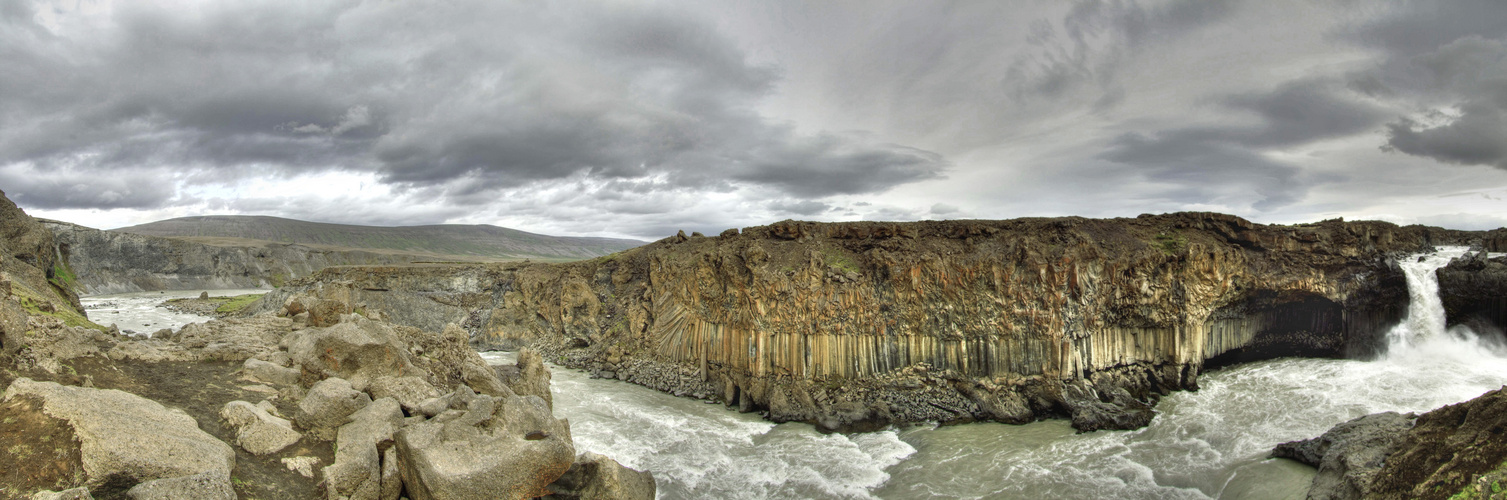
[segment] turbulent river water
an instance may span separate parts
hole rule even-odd
[[[1389,352],[1375,360],[1276,359],[1205,373],[1198,392],[1178,392],[1160,400],[1155,420],[1145,429],[1077,434],[1063,421],[1045,421],[1019,426],[982,423],[942,427],[914,426],[861,434],[822,434],[806,424],[773,424],[759,417],[613,380],[593,379],[580,372],[553,366],[555,414],[569,419],[577,449],[609,455],[628,466],[654,472],[662,498],[878,498],[890,499],[979,498],[1277,499],[1303,498],[1314,470],[1291,461],[1265,458],[1274,444],[1315,436],[1348,419],[1380,411],[1419,412],[1462,401],[1507,384],[1507,350],[1463,328],[1446,329],[1433,271],[1464,252],[1464,248],[1446,248],[1423,258],[1403,261],[1412,298],[1408,319],[1388,332]],[[510,353],[482,353],[492,362],[508,362]],[[111,321],[91,308],[91,319]],[[85,299],[116,302],[112,295]],[[151,329],[172,326],[157,319]]]

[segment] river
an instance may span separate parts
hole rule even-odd
[[[1507,384],[1507,351],[1464,328],[1446,330],[1433,271],[1465,251],[1450,247],[1421,260],[1403,261],[1412,295],[1408,319],[1387,333],[1390,349],[1375,361],[1281,358],[1204,373],[1199,391],[1174,393],[1160,400],[1154,421],[1146,429],[1077,434],[1063,421],[1044,421],[1019,426],[985,423],[950,426],[913,426],[859,434],[822,434],[807,424],[776,424],[722,406],[673,396],[615,380],[593,379],[581,372],[552,366],[555,414],[569,419],[578,451],[593,451],[613,457],[625,465],[654,472],[661,498],[871,498],[894,499],[997,498],[1258,499],[1303,498],[1314,469],[1290,461],[1265,458],[1273,445],[1314,436],[1345,420],[1380,411],[1420,412],[1462,401]],[[509,353],[482,353],[493,363],[509,362]],[[113,301],[108,296],[85,299]]]

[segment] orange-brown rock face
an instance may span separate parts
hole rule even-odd
[[[812,223],[788,221],[705,238],[680,235],[611,256],[576,263],[473,266],[451,272],[477,276],[477,293],[492,293],[490,306],[452,312],[456,323],[471,319],[476,344],[483,346],[541,345],[558,361],[671,392],[721,399],[747,410],[766,409],[775,420],[810,420],[834,428],[901,421],[983,419],[1017,422],[1048,415],[1072,415],[1080,428],[1135,427],[1150,419],[1149,401],[1171,389],[1196,388],[1196,374],[1206,365],[1280,355],[1338,355],[1365,351],[1374,334],[1397,319],[1406,305],[1406,288],[1388,257],[1438,244],[1464,242],[1480,234],[1375,222],[1333,222],[1296,226],[1263,226],[1221,214],[1188,213],[1112,220],[1074,218],[894,223]],[[331,270],[315,278],[322,282],[351,281],[351,270]]]

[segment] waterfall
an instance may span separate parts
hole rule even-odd
[[[1388,332],[1388,346],[1393,350],[1415,347],[1422,342],[1443,337],[1446,329],[1446,316],[1439,294],[1439,286],[1436,271],[1468,252],[1468,247],[1442,247],[1435,252],[1405,259],[1398,263],[1405,275],[1409,296],[1409,306],[1406,318]]]

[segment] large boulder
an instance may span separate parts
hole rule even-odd
[[[545,400],[552,409],[551,375],[543,360],[542,356],[535,350],[524,348],[518,354],[516,364],[512,366],[506,365],[497,365],[496,370],[499,377],[514,393],[524,396],[537,396]]]
[[[264,455],[277,452],[295,443],[301,438],[301,434],[294,430],[290,421],[272,415],[268,409],[273,406],[265,400],[258,406],[245,401],[232,401],[224,406],[220,412],[220,417],[236,430],[236,443],[254,455]]]
[[[553,500],[653,500],[656,495],[656,485],[651,473],[628,468],[608,457],[594,453],[588,452],[580,455],[565,474],[548,487],[553,494],[545,498]]]
[[[335,439],[337,430],[348,422],[350,415],[370,404],[372,399],[366,393],[353,389],[349,381],[338,378],[328,378],[314,385],[299,403],[296,421],[314,438],[324,440]]]
[[[548,494],[547,486],[569,470],[575,456],[567,421],[553,418],[545,401],[535,396],[511,396],[497,399],[482,393],[462,403],[462,398],[452,398],[453,406],[464,404],[464,409],[450,409],[429,420],[407,426],[397,434],[397,442],[405,489],[412,500],[455,499],[530,498]]]
[[[185,499],[204,500],[233,500],[237,498],[229,478],[218,472],[211,471],[195,475],[154,480],[141,483],[127,491],[127,495],[133,500],[181,500]]]
[[[335,463],[323,469],[327,498],[360,500],[396,499],[397,488],[383,488],[383,456],[379,448],[390,446],[394,434],[402,425],[403,415],[398,402],[391,398],[380,398],[351,416],[351,421],[340,428],[336,442]],[[385,495],[392,492],[391,498]]]
[[[281,366],[274,363],[250,357],[243,365],[243,373],[247,376],[258,381],[266,383],[287,386],[298,384],[300,374],[298,370]]]
[[[389,324],[370,320],[351,314],[346,321],[327,328],[313,328],[295,331],[284,338],[290,358],[305,371],[320,378],[337,377],[347,379],[357,387],[364,389],[370,381],[382,376],[402,376],[423,374],[410,362],[408,347]]]
[[[1387,457],[1398,450],[1406,433],[1413,425],[1414,415],[1387,412],[1363,416],[1338,425],[1317,438],[1280,444],[1271,452],[1274,457],[1290,458],[1319,468],[1309,491],[1308,498],[1312,500],[1331,500],[1370,498],[1372,484]]]
[[[419,405],[425,401],[440,396],[439,391],[423,378],[415,376],[406,376],[402,377],[380,377],[372,381],[366,390],[374,398],[393,398],[410,414],[415,414],[419,412]]]
[[[196,420],[179,410],[170,410],[156,402],[123,391],[64,386],[51,382],[36,382],[25,377],[14,381],[4,393],[4,401],[24,395],[41,399],[46,414],[68,421],[79,440],[86,486],[97,487],[106,483],[127,484],[213,472],[228,481],[236,457],[231,447],[199,429]]]

